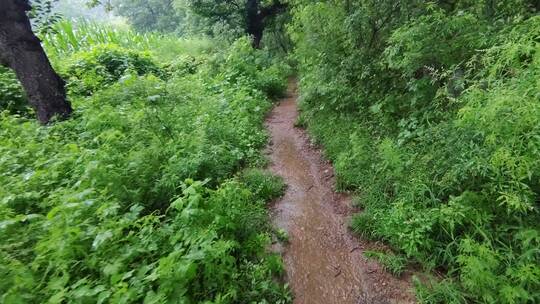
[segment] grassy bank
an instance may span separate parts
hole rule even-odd
[[[354,218],[352,228],[362,237],[385,241],[397,255],[369,253],[399,274],[407,261],[437,275],[433,281],[418,283],[417,296],[424,303],[534,303],[540,301],[540,218],[539,214],[540,178],[540,19],[526,2],[498,1],[492,14],[485,10],[488,4],[457,1],[452,5],[431,3],[359,1],[348,6],[329,1],[311,4],[297,3],[291,33],[297,45],[295,57],[299,63],[303,109],[301,121],[323,147],[335,165],[340,188],[357,193],[357,202],[365,210]]]

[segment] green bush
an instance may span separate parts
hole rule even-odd
[[[456,1],[444,4],[409,1],[374,1],[366,0],[339,7],[330,3],[297,3],[291,35],[297,44],[295,54],[301,75],[302,117],[315,139],[324,145],[326,154],[334,163],[339,188],[357,191],[357,200],[365,210],[353,219],[352,228],[364,237],[384,240],[397,254],[445,275],[443,280],[417,285],[419,299],[426,303],[535,303],[540,301],[540,222],[538,199],[540,195],[540,86],[538,80],[540,76],[540,20],[530,1]]]
[[[109,44],[95,46],[91,50],[74,53],[68,60],[68,64],[63,69],[63,75],[68,83],[68,88],[71,93],[79,95],[91,95],[96,91],[114,83],[127,74],[144,75],[151,74],[159,76],[162,72],[156,63],[155,64],[148,54],[122,48],[116,45]]]
[[[284,194],[285,186],[284,181],[280,177],[272,175],[269,173],[259,169],[248,169],[241,173],[240,180],[249,188],[251,192],[257,195],[265,201],[269,201],[278,198]]]
[[[213,69],[216,71],[222,71],[219,76],[230,82],[236,82],[240,81],[247,82],[261,89],[267,95],[272,98],[283,96],[287,87],[287,83],[283,81],[292,71],[286,63],[277,61],[268,52],[260,50],[256,50],[252,48],[250,41],[246,36],[233,43],[229,52],[219,54],[213,58]]]
[[[0,66],[0,111],[6,110],[14,114],[16,113],[21,114],[28,112],[28,104],[22,87],[15,74],[11,71],[4,67]]]
[[[199,67],[203,63],[201,59],[188,55],[181,55],[173,60],[172,62],[168,64],[165,68],[169,75],[176,76],[182,76],[187,75],[194,74],[198,71]]]
[[[257,163],[268,138],[263,126],[264,117],[271,104],[260,88],[248,81],[228,82],[201,71],[196,73],[164,80],[153,75],[156,66],[145,57],[109,45],[74,55],[68,67],[83,81],[97,77],[83,88],[94,90],[91,96],[73,95],[73,105],[76,111],[71,119],[43,127],[33,120],[3,113],[0,117],[0,273],[5,279],[0,282],[0,303],[138,303],[290,303],[289,290],[277,278],[284,272],[280,258],[268,253],[272,232],[269,224],[265,200],[277,194],[282,185],[277,179],[259,176],[254,170],[244,179],[235,177],[242,168]],[[142,73],[126,73],[130,69],[137,69]],[[230,73],[221,69],[218,74]]]

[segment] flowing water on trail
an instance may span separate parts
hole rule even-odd
[[[348,220],[353,211],[350,197],[344,194],[337,193],[333,190],[334,180],[333,170],[329,163],[323,160],[321,152],[311,145],[305,131],[294,127],[298,114],[296,102],[297,95],[295,82],[291,81],[287,96],[274,109],[266,121],[272,139],[267,151],[271,160],[271,171],[283,177],[288,187],[285,195],[273,206],[272,211],[274,224],[288,232],[289,240],[282,248],[274,248],[283,253],[288,281],[295,297],[294,304],[341,304],[414,303],[409,278],[398,279],[383,271],[379,265],[366,259],[361,253],[372,245],[353,236],[348,230]]]

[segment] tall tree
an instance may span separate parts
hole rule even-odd
[[[25,91],[30,103],[34,107],[39,121],[44,124],[48,123],[55,116],[62,118],[69,116],[72,112],[71,104],[67,101],[64,82],[54,70],[41,45],[40,41],[33,32],[27,12],[31,10],[31,6],[27,0],[0,0],[0,64],[9,67],[15,72]]]
[[[242,26],[245,32],[252,37],[254,47],[259,49],[263,34],[265,29],[270,19],[286,10],[287,4],[281,0],[266,1],[258,0],[187,0],[190,8],[194,12],[213,21],[225,22],[231,25],[238,25]]]
[[[127,18],[131,24],[136,30],[143,31],[151,31],[172,32],[176,31],[181,27],[182,17],[175,9],[173,0],[113,0],[108,3],[116,14]]]

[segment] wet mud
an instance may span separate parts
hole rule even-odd
[[[290,81],[288,95],[275,107],[267,119],[267,127],[271,135],[271,142],[267,150],[271,162],[270,169],[274,173],[283,177],[288,188],[284,196],[272,206],[273,223],[287,231],[289,236],[287,244],[277,244],[275,249],[283,254],[289,284],[293,292],[295,304],[304,304],[415,303],[409,275],[398,279],[385,272],[380,265],[364,257],[362,252],[374,245],[352,236],[347,224],[354,210],[349,195],[335,192],[333,188],[335,183],[334,172],[330,164],[324,160],[319,149],[312,145],[305,131],[294,126],[298,115],[296,101],[297,97],[295,81]]]

